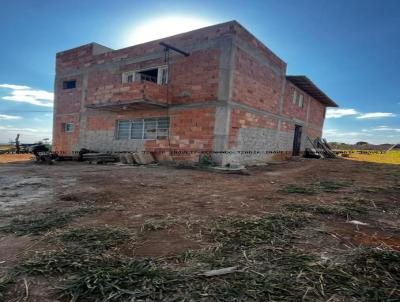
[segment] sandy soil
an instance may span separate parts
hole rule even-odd
[[[19,162],[29,161],[33,159],[35,157],[31,154],[0,154],[0,164],[6,163]]]
[[[390,208],[400,207],[398,191],[390,189],[398,185],[399,167],[394,165],[374,164],[339,159],[333,160],[301,160],[250,168],[250,175],[230,175],[161,166],[95,165],[72,162],[59,162],[51,166],[30,162],[0,165],[0,228],[19,215],[32,215],[53,209],[61,211],[88,203],[103,210],[74,219],[67,227],[82,226],[118,226],[126,228],[139,235],[134,243],[128,242],[120,246],[121,253],[131,256],[159,256],[176,255],[190,249],[195,250],[208,245],[207,239],[200,236],[197,230],[223,216],[260,216],[266,213],[280,213],[286,211],[284,204],[297,203],[331,205],[345,198],[369,198]],[[400,250],[400,218],[388,211],[378,210],[362,217],[364,225],[350,225],[345,217],[325,216],[317,218],[319,226],[309,231],[309,240],[302,245],[318,252],[334,252],[361,245],[379,246],[384,245]],[[52,247],[43,240],[46,236],[21,236],[0,233],[0,273],[16,266],[27,253]],[[324,192],[314,195],[285,193],[281,191],[286,184],[307,185],[326,180],[331,181],[337,180],[351,182],[351,186],[335,192]],[[159,221],[171,223],[171,227],[153,231],[144,231],[142,226],[150,221]],[[31,295],[28,301],[50,301],[45,289]],[[16,290],[24,293],[24,286],[17,285]],[[30,287],[35,288],[35,280]],[[40,283],[38,278],[36,286]]]

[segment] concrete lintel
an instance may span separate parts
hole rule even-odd
[[[189,109],[200,108],[215,107],[221,105],[227,104],[227,102],[226,101],[222,101],[216,100],[214,101],[209,101],[193,103],[181,104],[173,104],[169,105],[169,109],[172,110],[182,110]]]
[[[295,118],[294,117],[292,121],[296,124],[302,126],[306,125],[307,124],[303,121]]]
[[[54,117],[67,116],[79,116],[80,113],[79,112],[75,112],[73,113],[54,113]]]
[[[290,122],[293,120],[289,118],[284,116],[273,113],[260,109],[254,108],[245,104],[240,103],[232,101],[229,101],[229,105],[233,108],[241,109],[249,112],[277,119],[281,119],[281,120]]]

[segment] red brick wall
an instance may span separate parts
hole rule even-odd
[[[234,50],[235,56],[234,61],[232,101],[279,115],[282,83],[282,76],[287,68],[285,63],[244,28],[235,21],[167,38],[161,40],[184,50],[188,50],[192,53],[187,57],[171,52],[169,99],[166,99],[166,87],[146,82],[136,82],[122,85],[122,72],[165,65],[163,56],[163,48],[155,41],[114,51],[93,55],[98,46],[90,44],[57,54],[56,113],[54,143],[56,149],[71,150],[71,145],[78,143],[80,119],[86,120],[84,131],[94,131],[98,130],[111,131],[115,130],[116,120],[144,117],[171,116],[170,140],[150,140],[145,142],[146,149],[151,150],[167,148],[187,150],[212,150],[214,140],[215,108],[140,110],[117,113],[88,109],[84,109],[79,115],[57,116],[57,114],[79,113],[81,108],[82,90],[82,76],[62,78],[65,73],[96,65],[96,69],[89,71],[85,105],[109,102],[127,101],[147,97],[164,103],[179,104],[194,103],[217,100],[221,51],[217,43],[213,44],[214,40],[223,36],[237,34],[236,42],[240,41]],[[287,82],[284,98],[283,115],[291,119],[306,120],[308,103],[310,101],[309,122],[322,127],[325,107],[309,97],[304,97],[304,107],[300,108],[292,103],[293,95],[293,85]],[[276,118],[271,118],[237,109],[232,109],[230,123],[229,146],[235,146],[239,128],[254,128],[277,129],[278,125]],[[70,79],[77,79],[77,89],[62,90],[62,81]],[[156,57],[144,62],[124,64],[124,59],[135,58],[142,56],[151,57]],[[75,126],[74,133],[64,133],[61,129],[61,123],[73,122]],[[291,132],[295,129],[293,122],[281,122],[281,131]],[[243,41],[251,51],[252,55],[244,50]]]
[[[294,132],[295,127],[295,123],[286,121],[282,121],[281,126],[281,131],[286,132]]]
[[[238,48],[236,49],[235,64],[234,79],[233,96],[233,100],[253,107],[274,113],[279,113],[279,107],[281,87],[281,78],[267,66],[262,64],[245,52]]]
[[[170,112],[172,121],[171,128],[170,142],[173,149],[206,150],[212,150],[214,136],[215,114],[215,108],[198,108],[194,109],[176,110]]]
[[[219,50],[215,49],[208,49],[194,52],[188,57],[180,57],[174,58],[174,62],[170,64],[170,72],[169,103],[175,104],[184,103],[208,101],[217,99],[219,64]],[[142,87],[136,87],[138,82],[122,84],[122,72],[154,67],[164,65],[164,61],[158,61],[157,64],[154,60],[145,63],[129,64],[129,67],[125,66],[118,72],[112,73],[109,71],[94,71],[89,74],[87,100],[87,104],[93,104],[106,103],[112,101],[122,101],[131,99],[140,98]],[[154,97],[157,101],[166,102],[167,92],[167,87],[147,82],[147,86],[152,87],[145,91],[150,97]]]
[[[93,55],[92,57],[93,49],[93,44],[88,44],[73,49],[57,53],[56,58],[56,72],[69,69],[75,69],[91,63],[93,62]]]
[[[104,65],[104,70],[100,66],[94,70],[89,71],[85,105],[113,102],[122,102],[145,97],[159,102],[166,103],[167,87],[146,82],[140,83],[122,84],[122,72],[165,65],[163,57],[125,65],[117,65],[120,60],[142,56],[163,55],[163,49],[157,40],[135,46],[96,55],[92,55],[95,45],[90,44],[57,54],[57,110],[56,114],[80,112],[82,95],[82,76],[63,78],[64,73],[95,65]],[[170,64],[170,72],[169,103],[175,104],[216,100],[218,91],[219,60],[220,52],[218,44],[210,43],[210,47],[193,51],[188,58],[171,51]],[[175,147],[211,149],[214,123],[214,109],[195,109],[180,111],[171,117],[172,122],[177,121],[183,125],[171,128],[171,142]],[[201,43],[207,43],[220,36],[233,33],[233,24],[229,23],[163,39],[163,41],[183,49]],[[112,113],[93,110],[84,109],[82,114],[90,113],[86,124],[88,128],[81,130],[109,130],[115,128],[115,120],[119,119],[146,116],[158,116],[158,111],[135,111],[118,115]],[[57,119],[55,127],[55,145],[63,146],[66,150],[65,143],[69,135],[60,131],[57,123],[61,122]],[[77,89],[62,90],[62,82],[69,79],[77,79]],[[75,131],[79,131],[76,120]],[[160,146],[165,146],[164,142],[159,141]],[[169,115],[164,111],[164,116]],[[147,145],[153,144],[148,141]],[[109,119],[105,118],[107,114]]]
[[[260,128],[273,129],[277,129],[277,123],[278,125],[277,119],[264,116],[258,114],[252,113],[239,109],[232,109],[231,114],[230,128],[229,137],[229,146],[232,147],[236,145],[238,132],[242,128]]]
[[[321,137],[322,135],[322,130],[317,130],[312,128],[308,128],[307,131],[307,136],[308,136],[312,139],[317,137]]]
[[[95,104],[104,103],[110,101],[112,97],[114,92],[116,93],[120,92],[120,87],[122,90],[122,78],[120,74],[116,74],[112,73],[107,70],[97,70],[89,72],[88,77],[87,93],[85,101],[85,105],[91,104]]]
[[[306,122],[307,116],[307,109],[310,105],[309,113],[308,122],[322,129],[324,120],[325,106],[306,93],[304,92],[288,81],[287,80],[284,97],[283,111],[283,115],[292,119],[298,119],[302,121]],[[298,104],[293,104],[293,95],[295,89],[304,95],[304,104],[302,108],[297,105]]]
[[[115,121],[117,118],[117,116],[113,114],[107,112],[104,114],[99,114],[87,116],[86,125],[86,129],[84,129],[88,131],[107,130],[111,130],[115,129]]]
[[[79,132],[78,114],[71,115],[65,115],[56,117],[54,125],[55,128],[53,140],[53,150],[61,155],[71,155],[72,147],[74,145],[78,142]],[[74,123],[74,132],[64,132],[64,123]]]
[[[275,54],[259,40],[252,34],[246,29],[242,26],[239,23],[235,22],[235,33],[248,44],[251,48],[259,50],[264,56],[270,60],[275,64],[282,69],[286,70],[286,63]]]
[[[208,49],[194,52],[188,57],[182,57],[176,58],[176,63],[172,64],[171,73],[171,103],[178,104],[185,103],[209,101],[213,101],[217,100],[219,67],[219,63],[220,49]],[[183,96],[183,92],[187,93],[189,96]]]
[[[152,151],[156,150],[169,148],[173,149],[190,150],[211,150],[213,143],[213,137],[215,114],[215,108],[198,108],[196,109],[172,110],[150,110],[132,111],[121,114],[113,113],[105,113],[87,116],[86,130],[93,131],[99,130],[114,131],[115,129],[117,120],[127,120],[136,118],[157,117],[170,116],[170,140],[148,140],[145,142],[146,150]]]
[[[56,106],[57,114],[76,113],[80,111],[81,107],[82,85],[82,76],[77,76],[75,77],[70,77],[60,80],[56,81]],[[72,89],[63,89],[63,81],[67,81],[70,80],[76,80],[76,88]]]
[[[325,106],[319,102],[314,99],[312,99],[310,106],[309,118],[309,122],[322,128],[323,126],[325,115]]]
[[[118,113],[103,111],[99,111],[95,109],[90,110],[91,115],[87,116],[86,129],[90,131],[102,130],[113,131],[115,130],[116,122],[118,120],[128,120],[137,118],[160,117],[168,116],[169,114],[167,110],[148,110],[130,111]]]
[[[119,103],[129,102],[133,100],[147,100],[163,104],[167,104],[167,87],[146,81],[136,81],[132,83],[114,83],[97,87],[91,84],[85,101],[86,105],[116,104]]]
[[[307,106],[311,99],[308,95],[296,87],[291,83],[287,80],[286,84],[283,102],[283,110],[282,114],[287,117],[291,118],[295,118],[300,120],[302,121],[306,121],[307,115]],[[293,99],[294,91],[296,90],[304,95],[303,103],[303,107],[302,108],[297,105],[298,104],[293,104]]]
[[[189,48],[196,44],[209,42],[221,36],[232,34],[235,32],[235,22],[228,22],[226,23],[212,26],[162,39],[125,48],[93,56],[91,55],[92,53],[93,45],[90,44],[62,52],[57,54],[57,71],[68,70],[73,70],[79,67],[88,66],[118,61],[125,58],[156,54],[162,52],[163,48],[158,43],[162,41],[182,49]],[[172,53],[172,59],[179,55]]]

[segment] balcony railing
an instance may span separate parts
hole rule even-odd
[[[87,108],[116,111],[127,110],[140,110],[156,108],[163,108],[167,107],[167,86],[158,84],[152,81],[144,80],[142,77],[141,80],[135,81],[131,83],[116,84],[103,86],[93,90],[89,88],[86,104]],[[147,80],[151,77],[144,75],[140,75],[148,77]]]

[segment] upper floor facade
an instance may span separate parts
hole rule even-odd
[[[117,50],[112,49],[93,43],[58,53],[56,59],[56,80],[55,85],[56,95],[55,114],[66,114],[92,110],[104,110],[119,111],[149,109],[212,102],[235,102],[270,113],[304,120],[308,112],[312,112],[312,122],[320,126],[323,122],[326,106],[337,106],[329,98],[320,91],[316,93],[306,87],[297,84],[286,77],[286,63],[277,56],[236,21],[231,21],[167,38]],[[161,41],[183,50],[190,55],[185,56],[173,51],[167,51],[160,43]]]

